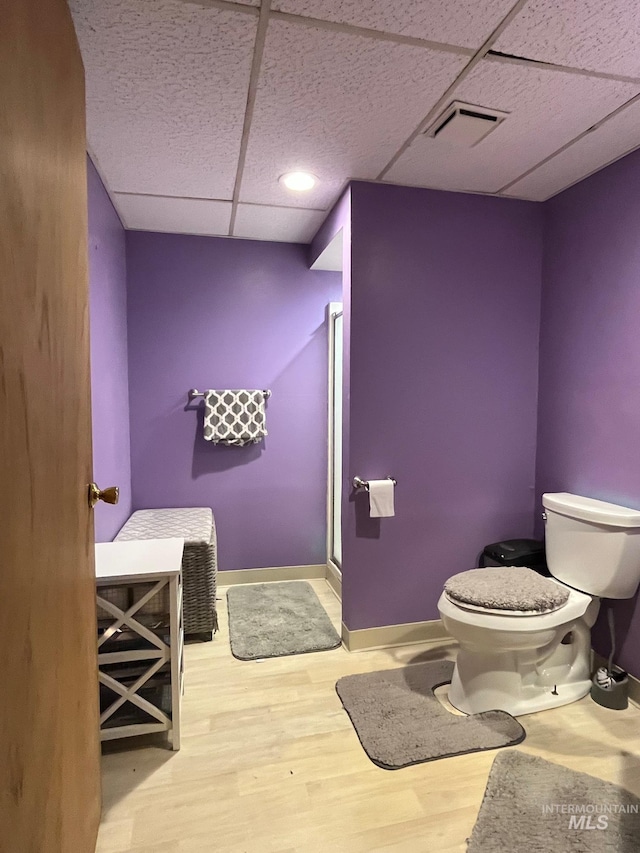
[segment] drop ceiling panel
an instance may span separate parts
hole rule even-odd
[[[514,5],[514,0],[460,0],[454,3],[441,0],[341,0],[275,0],[272,4],[273,9],[334,22],[378,30],[396,34],[467,47],[479,47]]]
[[[636,102],[607,121],[603,125],[576,142],[506,190],[505,194],[542,201],[627,153],[640,145],[640,102]]]
[[[530,0],[492,47],[500,51],[543,61],[603,72],[640,77],[640,4],[634,0]]]
[[[309,243],[326,217],[325,211],[308,210],[297,208],[270,207],[247,204],[238,204],[233,236],[270,241],[301,243]]]
[[[137,230],[202,235],[215,235],[228,236],[232,202],[196,199],[174,198],[119,194],[113,196],[114,202],[126,228]]]
[[[274,20],[269,23],[262,68],[257,92],[240,197],[240,201],[321,208],[329,205],[348,178],[374,178],[404,140],[414,129],[467,62],[467,57],[405,44],[392,43],[343,32]],[[318,185],[303,197],[293,195],[277,182],[281,174],[296,169],[308,170],[320,178]]]
[[[255,15],[170,0],[142,3],[138,0],[70,0],[86,71],[88,141],[111,191],[217,198],[231,198],[237,166],[257,21]]]
[[[445,140],[431,139],[421,134],[385,176],[384,180],[454,190],[464,190],[494,193],[583,132],[638,93],[639,85],[488,58],[481,62],[459,86],[451,99],[511,113],[502,123],[474,148],[453,148]]]

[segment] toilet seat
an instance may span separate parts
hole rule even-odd
[[[553,629],[563,624],[572,622],[584,615],[593,599],[588,594],[569,588],[569,597],[565,605],[558,609],[547,613],[534,613],[525,617],[512,611],[501,611],[493,613],[480,609],[473,610],[465,608],[453,602],[444,591],[437,603],[441,615],[459,623],[495,631],[518,632],[535,632],[549,628]]]

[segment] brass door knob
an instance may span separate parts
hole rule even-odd
[[[117,504],[119,499],[119,488],[116,486],[112,486],[102,490],[94,483],[90,483],[88,489],[88,498],[89,506],[93,508],[99,500],[109,504]]]

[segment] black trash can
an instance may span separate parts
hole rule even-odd
[[[539,540],[529,539],[505,540],[484,546],[480,560],[480,567],[499,566],[528,567],[543,575],[549,576],[545,555],[544,542]]]

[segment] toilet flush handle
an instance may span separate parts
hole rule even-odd
[[[547,515],[545,511],[544,510],[541,514],[542,520],[545,521],[547,520]]]

